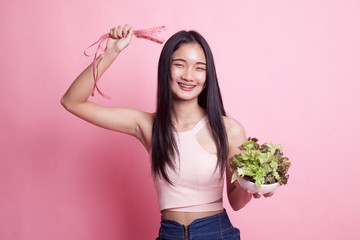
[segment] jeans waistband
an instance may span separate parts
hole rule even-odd
[[[178,222],[174,220],[170,220],[162,217],[161,226],[159,233],[159,239],[223,239],[222,236],[229,235],[233,235],[236,237],[231,239],[239,239],[239,235],[240,233],[238,229],[233,227],[227,214],[225,208],[223,212],[206,217],[196,219],[186,227]]]

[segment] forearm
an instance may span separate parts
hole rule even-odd
[[[75,104],[79,104],[83,103],[87,101],[92,92],[94,87],[95,81],[93,77],[93,64],[91,64],[76,78],[62,98],[61,103],[67,108]],[[118,54],[114,53],[105,52],[102,60],[98,66],[98,77],[99,79],[106,70],[113,62],[116,58]],[[97,62],[100,61],[98,57]]]
[[[229,202],[234,211],[237,211],[244,207],[247,203],[251,201],[252,197],[252,194],[245,190],[244,190],[240,187],[236,187],[232,189],[232,190],[228,195]]]

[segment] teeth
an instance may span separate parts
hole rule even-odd
[[[192,86],[184,85],[180,83],[178,83],[181,87],[186,88],[193,88],[196,86],[194,85]]]

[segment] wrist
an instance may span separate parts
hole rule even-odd
[[[116,58],[118,56],[121,51],[121,50],[116,52],[116,51],[111,50],[107,49],[105,49],[103,55],[105,56],[103,57]]]

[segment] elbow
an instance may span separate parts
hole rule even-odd
[[[232,206],[233,211],[238,211],[246,206],[247,203],[241,204],[238,203],[236,204],[233,203],[233,204],[230,203],[231,208]]]
[[[60,100],[61,105],[66,109],[67,109],[67,103],[65,97],[64,99],[64,95]]]
[[[66,108],[65,105],[66,107],[66,102],[63,96],[60,100],[61,105],[65,108]]]
[[[252,194],[247,192],[248,191],[239,191],[239,189],[237,187],[229,196],[228,194],[229,203],[232,208],[234,211],[238,211],[243,208],[250,202],[252,198]]]
[[[60,100],[61,105],[68,111],[71,112],[71,105],[68,100],[67,100],[65,96],[63,96]]]
[[[76,101],[69,97],[65,95],[60,99],[60,101],[61,105],[69,112],[76,115],[81,111],[81,106],[84,104],[77,101]]]
[[[231,205],[231,206],[234,212],[235,211],[239,211],[242,207]]]

